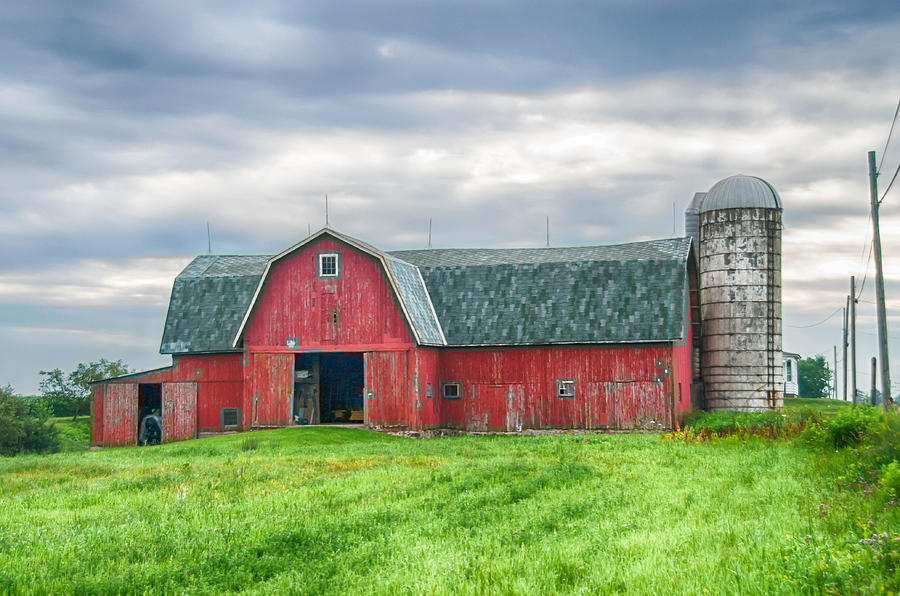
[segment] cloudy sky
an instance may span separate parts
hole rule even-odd
[[[702,2],[655,0],[588,2],[426,1],[44,2],[0,3],[0,381],[25,394],[36,392],[40,370],[106,357],[142,369],[168,364],[157,352],[172,279],[194,255],[207,251],[206,221],[211,225],[213,253],[271,253],[288,246],[324,224],[323,196],[329,194],[331,226],[387,249],[423,247],[433,217],[435,246],[541,246],[548,214],[554,246],[632,241],[673,235],[673,202],[680,214],[693,194],[736,172],[761,176],[777,187],[784,201],[784,290],[785,350],[829,356],[840,341],[841,313],[812,328],[843,304],[851,274],[864,278],[870,236],[866,151],[882,152],[900,92],[900,3],[840,0]],[[894,381],[900,384],[900,181],[881,206]],[[876,348],[871,266],[859,307],[859,386],[869,388],[868,363]],[[900,131],[883,159],[882,190],[900,161]]]

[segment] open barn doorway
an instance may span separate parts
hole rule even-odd
[[[138,441],[138,445],[160,444],[162,440],[162,385],[158,383],[141,383],[138,388],[138,404],[136,421]]]
[[[363,394],[364,378],[363,355],[359,353],[335,352],[337,353],[322,353],[321,358],[321,400],[322,410],[321,423],[334,423],[363,422]]]
[[[363,408],[364,367],[362,353],[338,352],[298,353],[295,358],[293,416],[298,424],[362,423],[364,419]]]

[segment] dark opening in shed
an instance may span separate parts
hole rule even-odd
[[[138,399],[137,418],[135,422],[138,432],[138,444],[145,444],[149,442],[158,444],[162,439],[162,404],[161,395],[163,386],[159,383],[141,383],[138,390]]]

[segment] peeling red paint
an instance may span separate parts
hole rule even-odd
[[[163,442],[167,442],[197,437],[197,395],[198,383],[191,381],[162,383],[162,410]]]
[[[408,392],[407,377],[407,352],[367,352],[364,357],[365,369],[365,407],[367,424],[383,427],[413,427],[412,411],[412,399]]]
[[[307,348],[329,345],[367,344],[371,345],[412,343],[404,319],[380,265],[374,258],[335,240],[325,237],[298,250],[273,266],[264,291],[259,299],[244,336],[244,344],[260,350],[261,346],[283,348],[289,336],[297,338],[300,346]],[[339,279],[317,279],[316,256],[321,251],[340,252],[341,267]],[[339,323],[331,323],[330,314],[334,308],[339,312]]]
[[[245,371],[246,376],[242,415],[244,427],[271,427],[284,426],[291,423],[291,401],[293,386],[291,378],[294,358],[292,354],[284,353],[273,354],[253,353],[248,355],[249,361]]]
[[[134,445],[137,440],[137,424],[138,386],[130,383],[112,383],[95,386],[95,397],[92,412],[95,424],[94,431],[94,444],[103,446]]]

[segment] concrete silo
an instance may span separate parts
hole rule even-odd
[[[781,406],[783,389],[782,362],[781,255],[782,205],[779,195],[769,183],[757,177],[737,175],[719,181],[700,199],[696,217],[699,234],[699,285],[702,339],[701,368],[706,408],[757,411]]]

